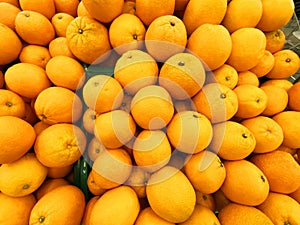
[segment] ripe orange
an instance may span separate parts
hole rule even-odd
[[[66,30],[69,24],[74,18],[74,17],[66,13],[65,13],[59,12],[61,13],[56,13],[51,19],[51,24],[52,24],[56,34],[56,36],[61,37],[65,37],[66,35]]]
[[[95,160],[99,155],[100,154],[107,149],[105,147],[96,137],[93,137],[89,143],[88,146],[87,150],[88,152],[88,156],[90,160],[95,161]]]
[[[94,134],[95,122],[95,120],[98,115],[95,111],[89,108],[87,108],[84,112],[82,118],[82,123],[83,127],[85,130],[86,131],[91,134]]]
[[[78,16],[77,15],[77,9],[80,2],[81,1],[73,0],[53,0],[55,5],[56,13],[66,13],[74,17]]]
[[[101,196],[97,195],[92,197],[88,200],[88,201],[86,205],[86,206],[82,220],[82,225],[86,225],[90,224],[90,217],[92,209],[96,202],[99,198]]]
[[[153,224],[168,225],[175,225],[175,223],[171,223],[171,222],[165,220],[159,216],[153,211],[151,207],[147,207],[140,211],[140,212],[134,224],[137,225],[149,225]]]
[[[39,121],[39,120],[36,114],[33,105],[29,103],[25,103],[25,114],[22,119],[29,123],[29,124],[33,125],[37,122]]]
[[[14,22],[17,15],[21,10],[16,6],[7,2],[0,2],[0,23],[1,23],[9,27],[10,29],[15,30],[15,24]]]
[[[93,18],[88,12],[84,5],[82,1],[80,1],[77,8],[77,16],[85,16]]]
[[[33,125],[33,127],[35,131],[36,135],[38,135],[45,129],[51,125],[48,124],[43,122],[43,121],[39,121]]]
[[[293,83],[286,79],[269,79],[271,80],[267,80],[261,84],[261,87],[268,85],[279,87],[287,91],[293,86]]]
[[[76,58],[71,51],[68,46],[67,40],[66,37],[57,37],[50,42],[48,46],[49,54],[50,52],[51,57],[54,57],[60,55],[67,56],[72,58]]]
[[[24,47],[23,47],[19,55],[19,59],[21,63],[29,63],[34,64],[41,67],[41,68],[45,69],[46,65],[50,59],[51,57],[49,50],[46,47],[37,45],[28,45]]]
[[[217,210],[216,209],[216,205],[215,200],[213,196],[213,194],[205,194],[200,192],[196,190],[196,203],[198,204],[206,207],[213,211]]]
[[[0,116],[15,116],[21,118],[23,118],[25,115],[26,108],[24,100],[17,94],[15,92],[8,90],[4,89],[0,89]]]
[[[28,10],[32,11],[37,12],[47,17],[47,19],[51,20],[51,19],[55,13],[55,8],[54,1],[52,0],[43,0],[35,3],[29,0],[19,0],[20,7],[23,11]]]
[[[87,184],[87,186],[90,193],[96,196],[99,196],[106,192],[106,189],[105,189],[101,187],[96,183],[95,182],[95,171],[94,173],[93,171],[88,174],[87,182],[86,180]]]
[[[66,179],[62,178],[47,178],[40,187],[36,190],[34,194],[37,200],[41,199],[44,195],[56,188],[61,186],[71,184]]]
[[[232,89],[237,85],[238,79],[238,74],[236,70],[231,66],[227,64],[223,64],[222,66],[214,70],[213,70],[211,75],[208,75],[207,80],[212,81],[209,83],[217,82],[220,84],[222,84]]]
[[[240,85],[248,84],[249,85],[253,85],[257,87],[259,86],[259,80],[256,74],[250,71],[242,71],[244,72],[239,72],[238,75],[238,79],[237,86]]]
[[[277,29],[269,32],[265,32],[266,40],[266,50],[270,51],[272,54],[283,49],[284,46],[286,41],[285,33],[280,29]]]
[[[297,82],[289,89],[287,93],[288,93],[288,106],[291,110],[300,111],[300,83],[298,82]]]
[[[271,71],[275,63],[275,59],[273,54],[270,51],[266,50],[265,51],[263,57],[259,60],[258,64],[249,70],[249,71],[254,73],[257,77],[262,77],[264,76]]]

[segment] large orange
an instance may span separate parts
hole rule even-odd
[[[21,10],[19,8],[12,4],[5,2],[0,2],[0,23],[1,23],[9,27],[10,29],[15,30],[15,24],[14,22],[17,15]]]
[[[54,16],[56,8],[55,10],[54,0],[42,0],[37,2],[33,2],[29,0],[19,0],[19,3],[22,10],[29,10],[34,11],[40,13],[45,16],[50,20]]]

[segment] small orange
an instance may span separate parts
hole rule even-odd
[[[80,2],[81,1],[73,0],[53,0],[55,5],[56,13],[66,13],[74,17],[78,16],[77,15],[77,9]]]
[[[227,64],[223,64],[222,66],[214,70],[213,70],[211,75],[208,75],[209,78],[208,78],[211,83],[212,83],[215,81],[228,87],[231,89],[232,89],[237,85],[238,79],[238,74],[236,70],[231,66]]]
[[[90,160],[95,161],[95,160],[99,155],[100,154],[107,149],[105,147],[96,137],[93,137],[89,143],[88,146],[87,150],[88,152],[88,156]]]
[[[74,18],[74,17],[66,13],[60,12],[61,13],[57,13],[51,18],[51,22],[55,31],[56,35],[56,36],[60,37],[64,37],[66,36],[66,32],[67,28],[70,23]]]
[[[277,29],[269,32],[265,32],[266,40],[266,50],[270,51],[272,54],[278,51],[282,50],[286,42],[286,39],[285,34],[281,29]]]
[[[275,59],[273,54],[270,51],[266,50],[263,56],[259,61],[257,65],[250,69],[249,71],[254,73],[257,77],[262,77],[264,76],[271,71],[275,63]]]
[[[275,86],[283,89],[287,91],[293,86],[293,83],[286,79],[269,79],[271,80],[267,80],[261,84],[261,87],[268,85]]]
[[[238,79],[237,86],[240,85],[248,84],[249,85],[253,85],[257,87],[259,86],[259,80],[256,74],[250,71],[242,71],[244,72],[239,72],[238,75]]]
[[[71,183],[65,179],[61,178],[49,178],[51,179],[46,179],[40,187],[36,190],[34,194],[37,200],[38,200],[44,196],[46,194],[52,190],[63,185],[67,185]]]
[[[46,47],[37,45],[28,45],[24,47],[23,47],[20,53],[19,58],[19,59],[21,63],[29,63],[34,64],[41,67],[41,68],[45,69],[46,65],[50,59],[51,57],[49,50]]]
[[[94,134],[95,122],[95,120],[98,115],[98,113],[95,113],[97,112],[89,108],[87,108],[84,112],[82,118],[83,127],[88,133],[93,134]]]
[[[297,82],[289,89],[287,93],[288,93],[288,106],[291,110],[300,111],[300,82]]]
[[[175,223],[171,223],[171,222],[165,220],[159,216],[153,211],[151,207],[150,208],[149,206],[140,211],[140,212],[135,222],[135,225],[149,225],[153,224],[166,225],[175,225]]]
[[[68,46],[67,40],[66,37],[57,37],[50,42],[48,47],[51,57],[54,57],[60,55],[67,56],[72,58],[76,58],[71,51]]]
[[[107,189],[105,189],[101,187],[96,183],[95,182],[95,174],[94,172],[90,172],[88,175],[87,182],[86,180],[88,189],[93,195],[98,196],[99,196],[105,193]]]
[[[24,101],[19,95],[12,91],[4,89],[0,89],[0,116],[15,116],[21,118],[23,118],[25,115],[25,111],[26,111],[25,107],[25,103]]]
[[[17,15],[21,10],[16,6],[10,3],[6,2],[0,2],[0,23],[1,23],[9,27],[10,29],[15,30],[15,24],[14,22]]]

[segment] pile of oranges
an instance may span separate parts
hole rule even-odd
[[[69,225],[173,225],[213,224],[218,225],[300,225],[300,83],[293,83],[286,79],[298,73],[300,61],[297,53],[284,47],[287,40],[283,29],[293,17],[294,5],[292,0],[151,0],[39,0],[0,0],[0,225],[64,224]],[[86,181],[90,197],[74,183],[74,165],[82,158],[90,164]],[[111,68],[113,76],[103,72],[105,68]]]

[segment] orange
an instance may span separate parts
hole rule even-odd
[[[67,175],[70,175],[73,169],[73,164],[70,165],[61,167],[48,167],[48,172],[47,177],[50,178],[55,178],[53,179],[62,178],[67,178]]]
[[[261,87],[268,85],[279,87],[287,91],[293,86],[293,83],[286,79],[270,79],[272,80],[267,80],[261,84]]]
[[[39,121],[33,125],[33,127],[35,131],[36,135],[38,135],[45,129],[51,125],[48,124],[43,122],[43,121]]]
[[[2,147],[0,157],[0,164],[11,163],[16,160],[19,159],[26,153],[30,150],[34,143],[36,136],[35,132],[32,126],[27,122],[15,116],[0,116],[1,139],[1,145]]]
[[[227,160],[238,160],[243,159],[250,155],[253,151],[256,145],[256,141],[255,137],[251,131],[245,126],[239,123],[232,121],[226,121],[226,122],[215,124],[213,127],[213,137],[209,147],[209,149],[216,153],[220,158]]]
[[[261,0],[233,0],[229,2],[227,6],[227,10],[223,20],[222,19],[222,23],[228,30],[231,33],[237,30],[238,29],[248,27],[255,27],[261,19],[263,11],[262,2]],[[242,20],[239,18],[243,18]]]
[[[267,96],[267,105],[265,109],[262,113],[262,115],[268,116],[272,116],[285,110],[288,104],[289,99],[287,91],[279,87],[268,85],[264,86],[259,87],[264,91]]]
[[[29,0],[20,0],[19,2],[20,6],[23,11],[28,10],[37,12],[43,15],[49,19],[50,21],[55,12],[55,8],[54,1],[52,0],[43,0],[35,3]]]
[[[57,13],[66,13],[74,17],[78,16],[77,15],[77,9],[80,2],[81,1],[73,0],[53,0],[54,2],[55,8]]]
[[[195,111],[182,111],[184,112],[179,112],[174,115],[171,121],[167,127],[167,135],[172,146],[178,150],[185,153],[191,154],[200,152],[204,150],[208,146],[211,141],[213,135],[213,131],[212,126],[210,122],[207,117],[202,114]]]
[[[91,210],[90,219],[90,224],[93,225],[99,224],[100,225],[113,225],[118,224],[129,225],[133,224],[137,217],[139,213],[140,209],[140,204],[136,194],[133,189],[127,186],[122,186],[106,191],[96,202]]]
[[[48,77],[53,84],[57,86],[67,88],[72,90],[76,90],[81,88],[83,86],[85,79],[85,71],[83,67],[80,63],[80,62],[70,57],[66,56],[55,56],[50,59],[47,64],[45,69]]]
[[[30,194],[23,197],[11,197],[2,193],[0,193],[0,205],[1,209],[0,214],[0,223],[4,225],[27,225],[29,220],[30,213],[32,209],[36,202],[36,200],[33,194]]]
[[[19,8],[20,7],[19,4],[19,0],[0,0],[0,2],[4,2],[9,3]]]
[[[263,204],[259,205],[258,208],[260,210],[271,219],[274,224],[274,225],[285,224],[293,224],[298,225],[300,220],[300,206],[298,202],[292,198],[287,195],[276,193],[271,192],[268,197]]]
[[[242,71],[244,72],[239,72],[238,75],[238,79],[237,86],[240,85],[248,84],[249,85],[253,85],[257,87],[259,86],[259,80],[256,74],[250,71]]]
[[[170,94],[172,98],[181,100],[191,98],[200,91],[205,81],[206,77],[204,68],[200,59],[193,55],[189,53],[177,53],[166,60],[162,66],[159,73],[159,85],[165,88]]]
[[[109,41],[109,37],[108,30],[103,24],[94,19],[90,18],[86,16],[80,16],[71,21],[66,31],[66,35],[68,46],[72,53],[79,59],[87,64],[98,63],[102,62],[109,57],[109,51],[111,48]],[[112,3],[108,5],[113,5]]]
[[[160,86],[154,85],[150,85],[140,89],[134,96],[131,103],[131,113],[133,118],[137,124],[141,127],[145,129],[150,129],[152,130],[164,128],[170,122],[172,118],[174,113],[174,109],[171,97],[167,90]]]
[[[10,163],[6,163],[1,165],[0,170],[0,189],[2,193],[14,197],[20,197],[25,196],[34,192],[39,188],[46,178],[47,174],[47,167],[46,167],[40,163],[34,153],[27,153],[20,158]]]
[[[221,185],[221,190],[227,198],[233,202],[238,203],[244,205],[252,206],[256,206],[260,204],[265,201],[268,196],[269,192],[269,185],[268,181],[266,177],[260,169],[254,164],[247,160],[243,159],[242,160],[224,161],[224,165],[226,170],[226,177],[224,182],[222,186]]]
[[[82,220],[82,225],[88,225],[90,222],[90,217],[92,209],[96,202],[99,198],[101,196],[94,196],[90,198],[87,203],[86,206]]]
[[[289,22],[293,15],[295,7],[293,1],[287,0],[282,0],[284,1],[278,0],[262,0],[263,12],[262,16],[259,22],[256,27],[261,30],[267,32],[273,31],[281,28],[284,26]]]
[[[214,70],[213,70],[211,75],[208,75],[209,78],[207,79],[210,80],[212,84],[212,82],[216,82],[220,84],[224,85],[232,89],[237,85],[238,79],[238,74],[236,70],[231,66],[227,64],[224,64],[218,68]]]
[[[200,192],[196,190],[196,203],[198,204],[206,207],[213,211],[215,211],[216,207],[215,200],[213,196],[213,194],[205,194]]]
[[[272,54],[283,49],[284,46],[286,41],[286,37],[284,31],[280,29],[277,29],[269,32],[265,32],[266,40],[266,50],[270,51]]]
[[[273,223],[268,216],[261,211],[256,208],[257,207],[243,205],[235,203],[231,203],[221,209],[218,215],[219,220],[222,225],[237,225],[239,224],[250,225],[254,224],[259,225],[274,225]]]
[[[95,111],[89,108],[87,108],[84,112],[82,118],[83,127],[88,133],[93,134],[94,134],[95,122],[95,120],[98,115]]]
[[[44,195],[56,188],[64,185],[68,185],[69,183],[70,182],[65,179],[61,178],[49,178],[51,179],[46,179],[40,187],[36,190],[34,194],[37,200],[41,199]]]
[[[119,16],[113,20],[109,28],[109,39],[112,47],[117,53],[121,55],[129,50],[138,49],[142,49],[143,45],[144,45],[143,41],[145,38],[146,29],[142,21],[135,15],[127,13],[124,13]]]
[[[278,151],[267,152],[269,153],[258,154],[254,155],[250,160],[264,173],[269,183],[270,187],[270,191],[285,194],[289,194],[295,191],[299,188],[300,184],[300,166],[295,160],[292,155],[286,152],[276,150]]]
[[[84,5],[82,1],[80,1],[77,8],[77,16],[85,16],[93,18],[88,12]]]
[[[0,24],[0,31],[1,39],[0,48],[3,49],[0,54],[0,65],[4,65],[12,62],[17,59],[20,52],[22,48],[22,44],[20,39],[18,36],[12,29],[5,25],[1,23]]]
[[[93,137],[89,143],[88,146],[87,150],[88,152],[88,156],[90,160],[95,161],[95,160],[102,152],[106,150],[106,149],[102,143],[95,137]]]
[[[67,56],[72,58],[76,58],[75,57],[69,48],[68,45],[66,37],[57,37],[50,42],[48,47],[51,57],[54,57],[60,55]]]
[[[184,173],[177,169],[170,166],[166,166],[161,169],[153,173],[150,177],[147,184],[146,188],[146,192],[147,196],[150,206],[155,213],[159,216],[168,221],[172,223],[180,223],[186,221],[192,214],[194,210],[196,202],[196,196],[195,191],[192,185]]]
[[[55,124],[47,128],[41,133],[38,135],[34,145],[34,150],[40,162],[44,165],[48,167],[62,167],[70,165],[77,161],[81,156],[85,149],[86,143],[86,139],[85,135],[80,128],[75,125],[70,124],[66,123],[62,123],[58,124]]]
[[[148,26],[157,18],[161,16],[167,15],[171,15],[174,13],[175,7],[175,0],[167,0],[162,2],[158,0],[136,0],[135,9],[136,7],[136,14],[143,22],[146,26]]]
[[[0,2],[0,23],[1,23],[9,27],[10,29],[15,30],[15,24],[14,22],[17,15],[21,10],[16,6],[12,4],[5,2]]]
[[[104,192],[105,194],[106,189],[105,189],[101,187],[96,183],[95,182],[95,178],[94,180],[95,174],[94,172],[90,172],[89,174],[86,183],[87,181],[87,186],[90,193],[96,196],[99,196],[103,194]]]
[[[36,124],[35,123],[40,121],[36,114],[33,106],[29,103],[25,103],[25,114],[23,118],[21,118],[32,125]]]
[[[262,77],[264,76],[271,71],[275,63],[275,59],[273,54],[270,51],[266,50],[265,51],[263,57],[259,60],[258,64],[249,70],[249,71],[254,73],[257,77]]]
[[[166,165],[169,161],[171,156],[171,146],[168,139],[166,135],[163,131],[159,130],[144,130],[139,133],[134,142],[133,147],[133,156],[135,161],[137,165],[141,167],[147,171],[153,172],[161,168]]]
[[[222,162],[219,157],[215,154],[209,151],[203,151],[192,155],[186,163],[184,169],[186,175],[192,184],[195,190],[206,194],[210,194],[216,192],[221,186],[225,179],[226,173],[225,168]],[[206,181],[208,182],[199,182],[200,180]]]
[[[171,223],[171,222],[165,220],[159,216],[153,211],[151,207],[147,207],[140,211],[140,212],[134,224],[137,225],[149,225],[153,224],[168,225],[175,225],[175,223]]]
[[[227,1],[225,0],[218,0],[202,1],[200,2],[196,0],[190,0],[187,5],[184,12],[183,19],[184,22],[187,28],[187,33],[190,35],[195,29],[203,24],[220,24],[224,17],[226,13],[227,7]],[[225,48],[225,44],[224,42],[224,46]]]
[[[300,140],[299,140],[296,135],[298,131],[299,133],[300,127],[300,123],[299,125],[300,117],[300,112],[296,111],[286,110],[288,111],[284,111],[277,114],[272,117],[281,127],[283,131],[284,138],[283,141],[283,145],[284,145],[291,148],[300,148]]]
[[[49,50],[46,47],[37,45],[28,45],[24,47],[23,47],[20,53],[19,58],[19,59],[21,63],[29,63],[34,64],[41,67],[41,68],[45,69],[46,65],[50,59],[51,57]]]
[[[192,99],[197,111],[205,115],[212,123],[216,123],[225,121],[230,119],[234,116],[238,109],[238,100],[237,96],[233,90],[226,86],[222,84],[216,83],[209,83],[204,86]]]
[[[108,0],[83,0],[83,4],[87,10],[90,15],[97,20],[103,23],[108,23],[110,22],[122,13],[124,2],[123,0],[112,0],[114,1]]]
[[[267,105],[267,96],[265,92],[260,88],[253,85],[250,85],[246,84],[244,85],[240,85],[236,87],[233,91],[236,93],[238,100],[238,108],[237,112],[235,116],[243,119],[248,118],[254,117],[260,114],[266,109]]]
[[[217,24],[211,24],[207,23],[199,26],[192,32],[188,39],[187,48],[190,51],[195,54],[204,62],[206,70],[214,70],[222,66],[228,59],[231,53],[232,49],[232,42],[230,37],[230,33],[228,31],[224,26]],[[190,4],[193,0],[189,2]]]
[[[66,35],[66,31],[68,26],[73,19],[74,21],[74,17],[66,13],[59,12],[61,13],[57,13],[51,18],[51,22],[55,31],[56,35],[56,36],[61,37],[65,37]]]
[[[232,46],[232,50],[230,55],[227,61],[227,64],[231,65],[238,71],[245,71],[250,69],[257,65],[262,57],[264,56],[266,45],[266,38],[263,32],[259,29],[250,27],[242,28],[237,30],[231,34]],[[245,48],[248,51],[244,51]]]
[[[272,118],[263,116],[258,116],[253,118],[242,120],[241,124],[248,128],[255,138],[256,142],[255,148],[254,148],[253,152],[256,153],[261,153],[270,152],[277,149],[282,143],[283,141],[283,132],[281,127]]]
[[[21,118],[23,118],[25,115],[26,108],[25,107],[25,103],[24,101],[19,95],[12,91],[4,89],[0,89],[0,116],[15,116]]]
[[[15,29],[18,35],[26,42],[30,44],[34,44],[44,46],[48,45],[50,41],[54,39],[55,37],[55,31],[51,23],[47,17],[40,13],[33,11],[27,10],[23,10],[16,16],[15,23]]]
[[[299,57],[297,53],[292,50],[288,49],[283,49],[273,54],[274,56],[274,65],[272,69],[269,73],[266,74],[266,77],[272,79],[276,79],[287,78],[293,75],[298,71],[299,67]]]
[[[300,202],[300,186],[297,190],[289,194],[289,196],[296,200],[299,204]]]
[[[35,205],[32,209],[30,216],[29,223],[31,225],[42,223],[57,224],[80,224],[82,219],[86,203],[83,192],[77,187],[73,185],[62,185],[64,186],[58,187],[44,195]]]
[[[289,89],[287,93],[288,93],[288,106],[291,110],[300,111],[300,93],[300,83],[298,82],[297,82]]]
[[[82,103],[79,97],[72,91],[66,88],[54,86],[48,88],[44,90],[38,95],[34,104],[34,108],[39,119],[49,124],[64,123],[70,123],[78,121],[81,116],[82,112]]]
[[[163,15],[165,16],[160,16],[155,19],[151,23],[148,27],[145,34],[145,45],[148,53],[158,61],[163,62],[173,55],[177,53],[183,52],[187,43],[187,37],[186,28],[182,20],[177,17],[173,15]]]
[[[156,62],[150,54],[141,50],[136,49],[134,50],[129,50],[122,55],[116,62],[114,69],[114,77],[122,86],[125,91],[132,95],[145,86],[152,85],[156,83],[159,70]]]

